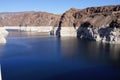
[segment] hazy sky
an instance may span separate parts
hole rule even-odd
[[[0,0],[0,12],[12,12],[27,11],[43,11],[53,13],[62,13],[69,9],[73,7],[75,8],[79,8],[80,9],[92,6],[97,6],[112,5],[116,5],[120,4],[120,0]]]

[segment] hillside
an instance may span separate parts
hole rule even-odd
[[[9,13],[5,12],[7,13],[0,13],[0,25],[3,26],[21,26],[19,25],[24,26],[58,26],[59,21],[60,17],[60,15],[50,13],[44,12],[7,12]]]

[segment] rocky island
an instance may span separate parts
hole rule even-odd
[[[7,13],[0,13],[0,25],[3,26],[8,27],[6,28],[13,26],[11,27],[15,27],[17,26],[18,28],[21,27],[20,29],[24,30],[25,31],[31,31],[44,32],[48,32],[53,35],[60,36],[74,36],[76,37],[89,39],[97,41],[113,43],[120,43],[120,9],[120,5],[112,5],[110,6],[95,7],[91,7],[84,9],[78,9],[72,8],[64,13],[62,14],[55,14],[44,12],[25,12]]]

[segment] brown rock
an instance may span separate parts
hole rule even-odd
[[[60,15],[50,13],[44,12],[19,12],[21,13],[17,12],[19,13],[4,13],[0,14],[0,24],[3,26],[20,26],[18,25],[25,26],[25,25],[32,26],[58,26],[60,17]]]
[[[109,6],[97,7],[93,7],[87,8],[82,10],[76,9],[73,8],[63,14],[60,20],[60,22],[59,26],[63,27],[66,26],[73,27],[71,26],[77,27],[81,26],[82,23],[87,22],[88,22],[92,25],[94,26],[92,27],[108,27],[112,21],[116,19],[120,20],[120,5],[115,5],[117,6]]]
[[[0,26],[27,26],[25,25],[32,26],[55,26],[68,27],[72,27],[72,26],[76,27],[80,27],[81,25],[82,24],[86,22],[90,23],[94,27],[107,27],[111,24],[113,27],[112,21],[117,20],[117,24],[119,24],[120,22],[120,5],[115,5],[117,6],[111,6],[95,7],[91,7],[84,9],[81,10],[79,9],[72,8],[61,15],[54,14],[45,12],[20,12],[4,13],[0,13]]]

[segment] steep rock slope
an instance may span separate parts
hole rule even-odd
[[[7,32],[4,28],[0,27],[0,44],[2,44],[6,43],[6,37],[8,34],[8,30]]]
[[[67,11],[62,15],[60,20],[60,24],[59,26],[63,27],[67,26],[72,27],[72,26],[76,27],[80,27],[82,23],[87,22],[88,22],[92,25],[96,27],[106,27],[114,20],[118,20],[119,22],[120,18],[120,5],[115,5],[117,6],[110,6],[96,7],[92,7],[80,10],[80,9],[71,8],[71,9]]]
[[[97,41],[105,42],[116,43],[120,43],[120,5],[115,5],[117,6],[110,6],[96,7],[92,7],[84,9],[83,10],[71,8],[70,10],[64,13],[61,17],[59,24],[59,26],[61,30],[59,32],[63,33],[62,27],[74,27],[75,30],[77,26],[78,27],[76,31],[78,37],[83,38],[91,39]]]

